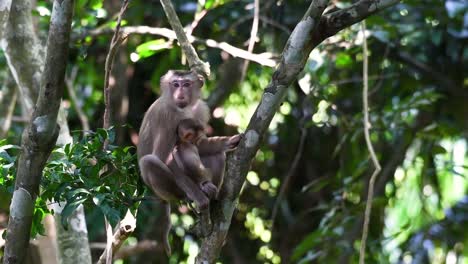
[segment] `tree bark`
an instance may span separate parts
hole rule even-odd
[[[22,152],[19,157],[14,193],[10,207],[10,214],[5,248],[4,263],[22,263],[25,255],[24,251],[28,246],[35,201],[37,197],[43,168],[57,140],[59,129],[57,122],[57,117],[63,92],[65,71],[68,57],[68,48],[74,4],[73,0],[54,1],[50,25],[46,58],[42,84],[36,104],[35,110],[29,123],[22,136]],[[17,16],[10,16],[10,19],[31,19],[30,13],[21,18]],[[26,4],[27,11],[31,11],[29,2],[20,3],[16,0],[14,4]],[[6,49],[13,53],[16,49],[7,44]],[[18,82],[18,72],[12,74]],[[28,50],[33,50],[39,46],[30,46]],[[29,71],[33,74],[32,69],[28,67]],[[8,64],[12,63],[10,56]],[[32,25],[32,22],[24,25]],[[35,80],[40,76],[34,76]]]
[[[28,119],[33,109],[33,104],[37,99],[37,95],[40,88],[40,77],[42,76],[44,63],[43,48],[40,44],[34,32],[33,21],[31,14],[31,3],[27,0],[15,0],[11,5],[9,20],[5,34],[3,35],[4,40],[0,42],[5,55],[7,59],[7,63],[18,86],[23,108],[26,109]],[[66,237],[58,233],[57,240],[58,248],[64,251],[75,252],[87,252],[87,259],[91,259],[91,254],[88,243],[88,237],[80,235],[82,233],[73,234],[74,229],[67,230],[67,235],[71,235],[75,239],[67,240],[68,239],[61,240]],[[65,114],[61,108],[57,119],[60,126],[60,132],[57,144],[64,144],[71,143],[71,139]],[[77,214],[70,215],[69,222],[80,221],[84,216],[84,210],[79,210]],[[55,219],[60,219],[60,215],[54,215]],[[55,231],[59,233],[64,229],[59,229]],[[81,256],[79,260],[84,259]],[[60,256],[63,252],[58,253]],[[68,260],[73,262],[73,259]]]
[[[15,107],[17,99],[17,90],[15,82],[11,76],[7,76],[7,79],[0,93],[0,138],[5,138],[11,125],[11,121]]]
[[[11,0],[2,0],[0,3],[0,39],[4,38],[3,37],[3,33],[8,20],[11,6]]]
[[[224,243],[231,221],[234,210],[238,202],[238,197],[251,163],[260,145],[261,140],[275,114],[282,102],[288,88],[302,70],[311,51],[325,39],[335,34],[346,27],[358,22],[379,11],[399,2],[399,0],[362,0],[343,10],[322,16],[322,13],[329,1],[323,0],[313,0],[303,19],[297,25],[286,44],[280,61],[270,83],[265,89],[260,103],[250,121],[245,134],[238,147],[227,159],[227,169],[220,197],[220,202],[215,204],[212,212],[213,231],[208,237],[203,239],[200,252],[196,259],[196,263],[214,263],[218,256]]]

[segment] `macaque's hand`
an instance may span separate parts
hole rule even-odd
[[[239,134],[238,134],[231,137],[226,142],[226,151],[231,151],[235,149],[238,145],[240,141],[244,135],[243,133]]]
[[[217,187],[210,181],[205,181],[199,184],[201,189],[207,196],[210,200],[215,198],[217,194]]]

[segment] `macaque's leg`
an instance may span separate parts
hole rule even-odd
[[[182,199],[186,197],[196,203],[201,212],[209,207],[209,200],[197,185],[179,169],[174,167],[172,171],[155,155],[150,155],[143,156],[140,160],[140,167],[142,171],[142,176],[144,181],[158,196],[167,201],[178,199]]]
[[[186,173],[198,184],[208,181],[212,181],[211,173],[204,165],[201,160],[198,152],[197,147],[192,144],[187,144],[183,143],[177,147],[177,151],[173,152],[174,156],[179,166],[184,168]]]
[[[225,167],[226,156],[224,152],[223,152],[213,155],[205,156],[201,156],[201,160],[205,167],[209,169],[211,171],[213,184],[218,187],[218,192],[221,187],[223,180],[224,175]]]

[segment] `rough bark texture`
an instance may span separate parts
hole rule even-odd
[[[61,223],[61,207],[56,203],[54,207],[55,211],[55,225],[57,232],[57,241],[61,241],[58,244],[58,263],[62,264],[91,263],[92,261],[87,237],[88,235],[83,206],[81,205],[73,212],[68,221],[68,230],[64,229]]]
[[[17,90],[15,81],[9,75],[3,87],[0,91],[0,138],[5,138],[7,134],[11,124],[11,120],[16,103],[17,99]]]
[[[362,0],[347,8],[322,17],[322,13],[329,1],[323,0],[313,0],[303,19],[298,24],[291,35],[285,47],[280,61],[270,83],[265,89],[260,103],[250,121],[244,137],[235,151],[227,158],[227,169],[221,195],[221,202],[214,205],[212,216],[214,229],[210,236],[203,239],[199,255],[197,256],[196,263],[215,263],[226,237],[234,210],[238,202],[238,197],[251,163],[260,145],[261,140],[284,97],[288,88],[302,70],[311,51],[325,39],[346,27],[360,21],[374,13],[399,2],[399,0]]]
[[[40,87],[41,75],[43,62],[41,54],[41,47],[34,32],[31,10],[31,2],[26,0],[16,0],[12,2],[8,23],[4,34],[4,38],[0,43],[1,47],[4,51],[5,56],[11,72],[16,81],[20,87],[20,92],[23,103],[27,109],[32,109]]]
[[[43,49],[40,45],[34,32],[33,21],[31,17],[31,5],[29,0],[15,0],[11,5],[11,9],[7,29],[3,39],[0,43],[6,57],[8,65],[17,83],[19,89],[22,106],[27,112],[26,116],[29,116],[33,108],[33,104],[37,99],[44,62]],[[82,252],[86,251],[89,258],[90,252],[87,236],[79,236],[79,234],[72,234],[73,230],[71,228],[66,234],[74,236],[74,244],[65,241],[68,251],[78,252]],[[62,108],[59,113],[58,120],[60,127],[60,133],[56,144],[63,144],[70,143],[71,139],[65,114]],[[70,221],[76,221],[84,216],[84,211],[80,210],[78,214],[70,216]],[[65,247],[60,245],[65,236],[58,235],[57,240],[60,250]],[[84,246],[87,250],[81,250]],[[59,233],[62,229],[56,231]],[[73,219],[76,215],[77,219]],[[83,216],[80,216],[81,212]]]
[[[7,23],[10,11],[11,4],[11,0],[3,0],[1,1],[0,2],[0,41],[3,37],[3,33],[5,29],[5,27]]]
[[[28,246],[35,200],[38,194],[39,185],[45,163],[55,145],[59,131],[57,123],[57,117],[63,92],[65,71],[68,57],[68,48],[74,2],[70,0],[54,1],[50,25],[46,61],[43,79],[35,110],[30,122],[22,135],[22,152],[19,158],[15,187],[11,204],[7,235],[5,248],[4,263],[22,263],[24,256],[24,251]]]

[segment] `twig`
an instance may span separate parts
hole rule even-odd
[[[77,113],[81,123],[83,131],[83,134],[90,130],[89,120],[88,119],[86,115],[82,109],[78,104],[78,99],[75,91],[73,87],[77,76],[78,71],[78,67],[76,66],[72,68],[71,72],[70,77],[65,79],[65,81],[68,93],[70,97],[70,99],[74,108]]]
[[[254,54],[242,49],[233,46],[228,43],[224,42],[218,42],[212,39],[203,39],[192,36],[188,36],[190,43],[199,43],[205,45],[205,46],[222,50],[235,57],[241,58],[243,59],[252,61],[264,66],[273,67],[276,65],[276,61],[272,59],[273,55],[270,53]],[[177,39],[176,35],[174,31],[166,28],[151,27],[145,26],[127,26],[120,29],[125,34],[129,35],[136,34],[141,35],[145,34],[161,36],[172,40]],[[95,29],[83,34],[76,35],[75,38],[76,40],[85,36],[89,36],[94,37],[105,34],[110,34],[114,32],[114,30],[109,28],[102,28],[98,29]]]
[[[140,253],[148,251],[155,251],[158,245],[157,241],[151,240],[144,240],[139,242],[135,245],[122,247],[119,251],[117,251],[114,257],[114,260],[119,259],[125,259],[131,256],[133,256]]]
[[[114,234],[112,238],[112,245],[111,249],[114,253],[115,252],[120,248],[123,243],[133,232],[136,226],[136,218],[128,211],[127,210],[127,214],[124,219],[120,222],[116,232]],[[97,264],[101,264],[106,263],[105,261],[108,254],[106,249],[101,255],[98,261],[97,260]]]
[[[109,85],[109,81],[115,57],[116,54],[121,43],[125,40],[127,36],[123,36],[120,31],[122,18],[128,6],[129,2],[128,0],[124,0],[123,2],[118,16],[116,28],[110,44],[109,51],[106,57],[105,66],[104,92],[105,107],[103,121],[103,129],[110,129],[111,98],[110,96],[111,88]],[[124,220],[129,214],[131,217],[131,213],[127,212],[127,216],[119,224],[120,227],[112,237],[112,228],[108,221],[106,216],[104,216],[106,232],[107,242],[106,248],[100,257],[97,263],[104,263],[108,264],[112,263],[112,253],[119,249],[124,240],[133,232],[134,226],[128,225],[121,225]],[[107,137],[103,145],[103,149],[107,149],[109,142]]]
[[[276,217],[278,209],[280,204],[284,198],[284,196],[291,182],[291,180],[296,171],[299,164],[299,162],[302,156],[303,151],[305,144],[305,140],[307,136],[307,128],[303,127],[301,127],[301,134],[299,143],[298,148],[290,168],[289,169],[287,175],[283,178],[285,179],[281,187],[274,205],[271,219],[272,223],[271,226],[271,230],[273,230]]]
[[[287,27],[277,22],[272,19],[268,18],[267,16],[259,15],[259,20],[266,24],[268,24],[281,30],[288,35],[291,34],[291,30]],[[230,26],[228,31],[230,31],[236,28],[241,24],[255,17],[254,16],[250,14],[240,18],[234,23]]]
[[[176,35],[182,49],[184,53],[188,60],[190,68],[200,74],[206,77],[210,76],[210,71],[209,64],[202,61],[198,56],[195,50],[188,39],[186,35],[179,19],[170,0],[160,0],[169,22]]]
[[[3,119],[3,124],[0,124],[0,138],[4,138],[8,135],[8,131],[11,125],[12,121],[13,115],[17,101],[18,88],[14,79],[12,76],[8,75],[5,81],[3,90],[0,91],[0,109],[3,115],[0,119]]]
[[[365,21],[362,21],[363,47],[363,114],[364,114],[363,121],[365,139],[368,150],[371,156],[372,161],[375,167],[375,169],[371,176],[369,183],[368,192],[365,211],[363,229],[360,249],[359,260],[360,264],[365,264],[365,256],[366,242],[368,235],[368,231],[371,211],[375,180],[376,180],[377,176],[381,170],[381,167],[378,160],[376,155],[371,141],[369,132],[370,128],[369,112],[368,105],[368,54],[366,37],[365,33],[366,29]]]
[[[108,129],[110,126],[110,114],[111,110],[110,108],[111,104],[110,100],[111,100],[110,96],[111,88],[109,85],[109,81],[116,53],[121,43],[125,40],[127,36],[123,36],[120,32],[121,22],[123,15],[127,8],[129,3],[128,0],[124,0],[118,17],[117,24],[114,34],[112,38],[108,54],[107,55],[105,63],[105,73],[104,86],[105,108],[103,126],[103,128]]]
[[[259,21],[259,0],[254,0],[254,19],[253,19],[248,48],[248,52],[252,53],[255,45],[255,43],[257,36]],[[244,81],[247,69],[249,64],[249,60],[245,60],[242,68],[240,81],[241,83]]]

